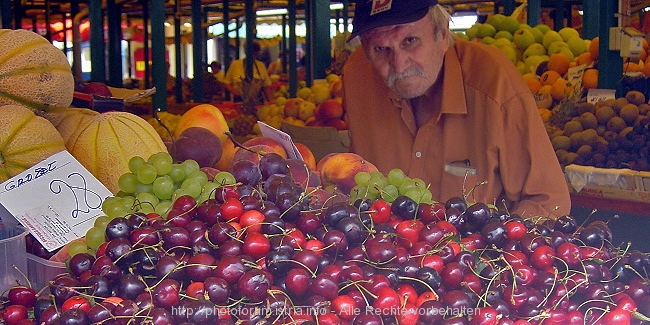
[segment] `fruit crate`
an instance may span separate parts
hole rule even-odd
[[[347,130],[339,131],[333,127],[310,127],[294,125],[283,121],[280,129],[291,136],[293,141],[306,145],[312,152],[317,161],[329,153],[340,153],[349,152],[350,140],[349,134]]]
[[[626,200],[650,203],[650,173],[636,171],[628,169],[600,168],[589,166],[569,165],[565,167],[565,175],[569,189],[572,192],[588,196]]]
[[[52,261],[42,258],[30,253],[27,253],[27,276],[31,283],[33,288],[37,291],[48,285],[49,281],[58,275],[67,272],[66,264],[62,262],[58,262]]]

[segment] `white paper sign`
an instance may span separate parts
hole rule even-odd
[[[611,99],[615,99],[615,96],[616,90],[612,89],[589,89],[588,91],[587,98],[587,102],[592,103],[596,103],[603,100],[613,98]]]
[[[283,147],[287,153],[288,158],[294,159],[298,159],[303,160],[302,156],[293,142],[291,136],[284,132],[274,128],[271,126],[262,122],[258,121],[258,125],[259,125],[262,136],[270,138],[280,143]]]
[[[95,218],[103,214],[101,207],[103,200],[114,195],[74,158],[69,152],[64,150],[51,156],[20,174],[0,184],[0,216],[4,222],[18,222],[28,229],[35,238],[49,251],[59,248],[74,240],[84,236],[88,230],[93,226]]]

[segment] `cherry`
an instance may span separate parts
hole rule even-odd
[[[339,295],[332,300],[331,305],[332,312],[336,314],[340,319],[344,320],[349,321],[355,318],[357,314],[358,307],[356,301],[351,297],[347,295]]]
[[[86,298],[82,296],[73,296],[68,299],[63,303],[61,307],[61,311],[64,312],[71,309],[75,309],[78,308],[83,310],[83,311],[87,313],[91,310],[91,305],[90,301]]]
[[[12,287],[9,291],[7,295],[8,300],[11,305],[21,305],[27,308],[34,307],[37,301],[36,293],[34,289],[30,287],[20,286],[15,286],[17,287]]]
[[[264,234],[257,232],[248,233],[244,241],[242,248],[244,254],[249,255],[256,259],[266,255],[270,250],[271,244],[268,238]]]
[[[62,312],[59,319],[60,324],[73,325],[82,325],[89,324],[90,320],[87,314],[83,309],[77,308],[73,308],[66,311]]]
[[[16,325],[23,320],[27,319],[28,315],[28,310],[25,306],[21,305],[10,305],[3,309],[2,317],[5,323],[9,325]]]
[[[397,216],[403,219],[414,219],[418,210],[418,203],[409,197],[401,195],[394,199],[394,200],[391,204],[391,212]]]

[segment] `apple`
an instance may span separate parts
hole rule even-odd
[[[341,78],[330,83],[331,90],[331,94],[332,98],[342,98],[343,96],[343,91],[342,82]]]
[[[294,117],[294,118],[298,117],[299,110],[300,108],[300,104],[305,101],[303,98],[298,97],[294,98],[288,98],[284,106],[284,116],[287,117]]]
[[[364,171],[369,173],[378,170],[376,166],[359,155],[354,153],[330,153],[319,160],[317,164],[316,170],[319,174],[323,188],[329,191],[339,190],[344,193],[349,193],[352,188],[356,185],[354,177],[357,173]]]
[[[330,98],[331,98],[331,92],[329,84],[325,83],[315,83],[315,84],[311,86],[311,88],[313,96],[313,100],[315,104],[319,104]]]
[[[348,130],[348,126],[346,122],[342,119],[330,119],[326,121],[324,125],[327,126],[333,127],[339,131],[341,131]]]
[[[343,112],[343,107],[340,100],[334,99],[328,99],[319,105],[318,112],[320,118],[324,120],[335,119],[339,119],[343,116],[344,110]]]
[[[225,132],[230,131],[226,120],[222,112],[216,107],[210,104],[200,104],[191,108],[181,116],[174,131],[174,137],[177,139],[184,130],[190,127],[202,127],[208,129],[218,137],[223,144],[228,138]]]
[[[106,84],[105,84],[101,82],[90,82],[86,84],[81,88],[81,92],[89,94],[92,94],[107,97],[112,97],[112,93]]]
[[[312,102],[308,101],[304,101],[300,104],[298,114],[298,118],[306,122],[309,118],[314,117],[316,106],[317,105]]]

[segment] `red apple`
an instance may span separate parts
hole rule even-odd
[[[340,100],[336,99],[328,99],[319,105],[318,113],[321,119],[325,120],[334,119],[338,119],[342,118],[343,114],[344,114],[343,107]]]

